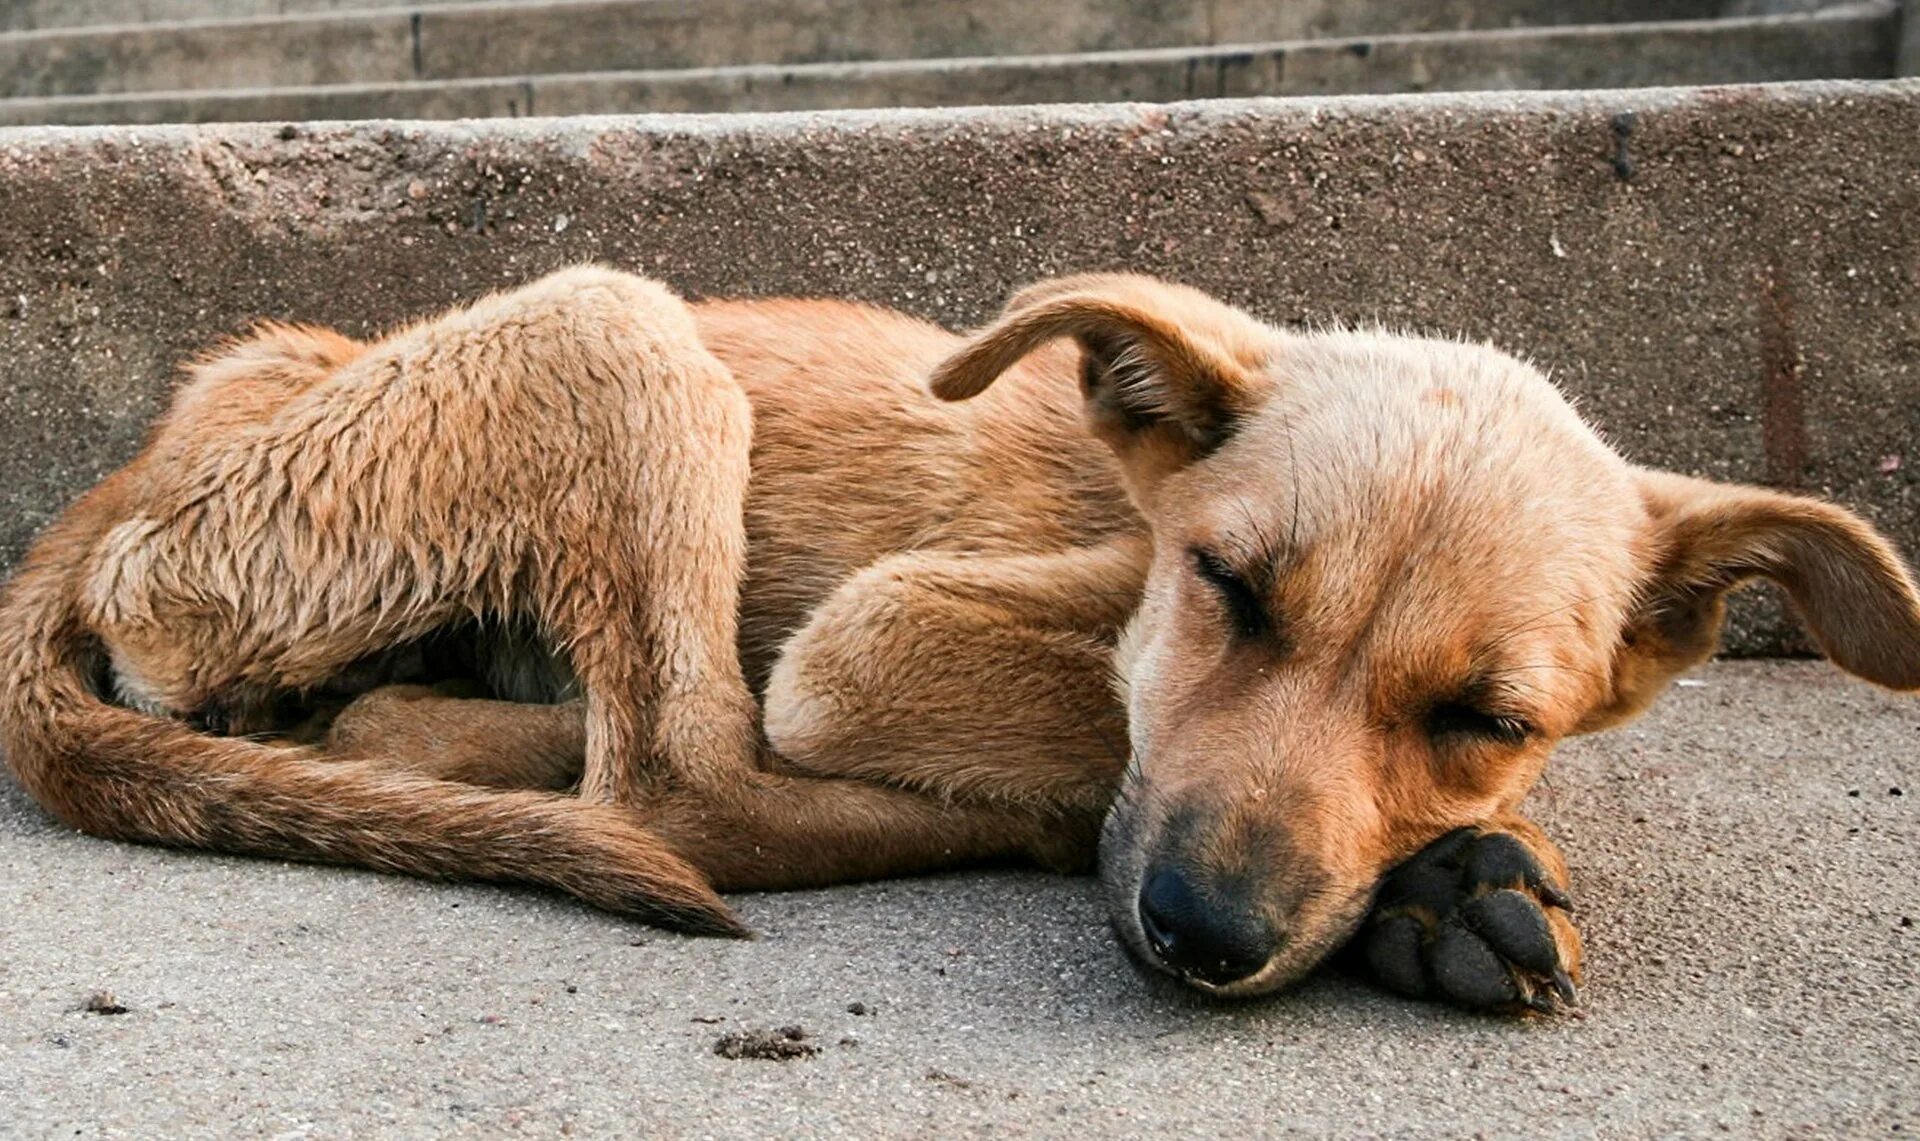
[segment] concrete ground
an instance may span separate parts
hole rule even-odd
[[[1330,976],[1260,1005],[1207,1007],[1143,982],[1107,934],[1091,882],[1015,872],[979,873],[741,901],[761,939],[732,944],[664,935],[539,895],[130,847],[83,838],[56,826],[0,781],[0,1136],[460,1136],[498,1133],[667,1136],[1244,1135],[1876,1135],[1920,1129],[1920,818],[1920,702],[1882,694],[1815,663],[1725,663],[1705,670],[1637,725],[1566,747],[1534,809],[1569,852],[1591,955],[1586,1007],[1578,1016],[1510,1023],[1409,1004]],[[713,1051],[723,1033],[801,1025],[820,1053],[792,1061],[728,1060]],[[125,1014],[83,1012],[95,991],[111,991]]]

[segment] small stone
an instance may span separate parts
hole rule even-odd
[[[111,1016],[128,1013],[129,1008],[119,1003],[112,992],[103,990],[91,994],[81,1008],[88,1013]]]
[[[1283,228],[1292,226],[1297,221],[1297,215],[1291,204],[1278,196],[1264,191],[1250,191],[1245,196],[1246,201],[1264,225],[1270,228]]]
[[[741,1031],[724,1035],[715,1042],[713,1052],[722,1058],[784,1061],[811,1057],[819,1053],[819,1047],[806,1041],[807,1033],[801,1026],[784,1026],[775,1030]]]

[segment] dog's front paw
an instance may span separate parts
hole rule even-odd
[[[1478,1011],[1551,1011],[1576,1004],[1581,952],[1580,938],[1569,917],[1571,905],[1564,888],[1529,848],[1527,838],[1511,832],[1464,828],[1445,835],[1387,874],[1353,946],[1363,970],[1382,986],[1409,997],[1438,1000]]]

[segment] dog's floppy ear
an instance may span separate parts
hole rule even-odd
[[[1133,274],[1090,274],[1043,281],[1014,296],[997,319],[936,368],[929,381],[932,392],[943,400],[964,400],[982,392],[1018,361],[1052,338],[1072,337],[1082,349],[1080,380],[1093,428],[1133,466],[1171,467],[1212,451],[1231,434],[1236,418],[1255,410],[1266,387],[1265,363],[1280,334],[1250,316],[1196,290]]]
[[[1653,571],[1615,663],[1615,705],[1590,717],[1595,729],[1638,713],[1676,675],[1710,655],[1717,645],[1726,592],[1740,583],[1761,576],[1782,585],[1819,646],[1836,665],[1869,681],[1897,690],[1920,690],[1920,591],[1890,544],[1869,524],[1845,509],[1815,499],[1647,470],[1638,476],[1654,527],[1648,555]]]

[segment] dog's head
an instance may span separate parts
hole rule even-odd
[[[1085,407],[1093,430],[1112,447],[1155,542],[1145,595],[1116,656],[1130,723],[1132,763],[1103,835],[1102,866],[1117,929],[1140,957],[1216,994],[1264,993],[1300,976],[1352,932],[1381,873],[1445,832],[1513,807],[1534,783],[1557,740],[1628,719],[1716,646],[1726,591],[1755,575],[1781,583],[1834,662],[1883,686],[1920,689],[1920,595],[1888,544],[1854,515],[1822,502],[1639,469],[1610,451],[1535,368],[1484,346],[1364,332],[1285,333],[1193,290],[1128,275],[1087,275],[1033,286],[935,372],[932,389],[947,400],[971,397],[1038,344],[1063,335],[1079,342]]]

